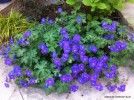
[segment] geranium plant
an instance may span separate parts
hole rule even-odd
[[[76,83],[84,85],[86,83],[100,91],[102,91],[104,87],[98,79],[103,78],[109,79],[109,82],[114,82],[114,84],[108,85],[106,87],[109,91],[113,91],[116,89],[123,92],[126,86],[125,84],[117,85],[118,81],[117,73],[118,74],[117,67],[125,63],[124,67],[127,63],[127,62],[131,55],[127,54],[133,52],[132,48],[134,48],[133,44],[128,40],[130,40],[127,36],[124,31],[124,27],[117,22],[109,19],[102,19],[102,21],[92,21],[90,22],[86,20],[85,14],[81,13],[72,12],[70,15],[62,11],[62,8],[59,8],[57,12],[61,14],[61,17],[56,19],[55,21],[51,19],[47,18],[42,18],[41,23],[36,27],[34,27],[28,30],[24,34],[17,35],[10,43],[7,47],[3,47],[1,53],[5,58],[5,65],[14,65],[13,70],[9,72],[8,77],[11,80],[15,80],[16,83],[21,87],[33,86],[37,87],[44,88],[47,94],[51,93],[53,91],[57,91],[59,94],[62,93],[71,91],[76,92],[79,88]],[[6,82],[6,86],[8,86]]]

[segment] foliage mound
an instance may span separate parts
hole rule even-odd
[[[9,72],[8,77],[11,80],[15,80],[17,84],[21,87],[33,86],[43,88],[47,94],[51,93],[53,91],[57,91],[59,94],[62,93],[71,91],[76,92],[79,88],[75,83],[77,82],[83,85],[86,83],[100,91],[102,91],[104,87],[98,79],[103,78],[110,82],[106,87],[109,91],[113,91],[117,89],[122,92],[125,91],[126,84],[123,84],[117,87],[118,79],[118,75],[117,66],[123,65],[126,66],[127,62],[132,55],[134,46],[130,40],[127,36],[124,31],[125,27],[121,25],[117,22],[109,19],[104,19],[100,21],[87,21],[85,14],[73,12],[69,15],[65,12],[62,11],[62,8],[59,8],[57,12],[61,14],[61,18],[56,18],[55,22],[51,19],[46,18],[42,18],[41,23],[36,27],[31,28],[27,30],[24,34],[20,34],[15,37],[10,43],[7,47],[3,47],[1,53],[5,58],[5,65],[14,65],[13,70]],[[8,87],[7,83],[4,84]]]

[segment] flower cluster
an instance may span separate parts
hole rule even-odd
[[[118,24],[116,21],[113,21],[111,25],[107,24],[109,23],[105,21],[102,23],[102,28],[111,32],[115,32],[116,29]]]
[[[127,47],[127,46],[126,42],[118,41],[116,41],[114,45],[113,45],[108,48],[113,52],[117,52],[125,50]]]
[[[70,82],[74,79],[73,78],[70,74],[67,74],[60,77],[61,82]]]

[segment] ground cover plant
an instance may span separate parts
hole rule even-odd
[[[11,11],[6,17],[1,15],[0,18],[0,45],[4,44],[8,44],[9,39],[17,34],[19,34],[25,32],[25,30],[26,30],[32,26],[33,26],[36,24],[32,22],[31,24],[30,19],[28,22],[28,18],[24,16],[18,12],[14,10],[11,10]]]
[[[124,83],[120,85],[118,83],[118,74],[117,67],[123,65],[125,67],[128,61],[132,56],[134,48],[132,41],[134,37],[128,38],[124,31],[125,27],[121,25],[117,22],[109,19],[102,19],[99,21],[87,21],[86,15],[83,13],[77,13],[74,11],[69,14],[65,12],[62,8],[58,8],[57,13],[60,13],[61,17],[54,20],[47,18],[42,18],[41,23],[36,27],[31,28],[27,30],[24,34],[20,34],[15,37],[14,40],[10,40],[10,44],[3,48],[1,53],[5,58],[5,64],[11,66],[9,65],[14,65],[14,68],[8,74],[5,84],[6,87],[9,87],[8,80],[15,80],[16,84],[17,84],[21,87],[25,87],[30,86],[36,87],[43,88],[48,95],[50,93],[56,90],[59,94],[62,93],[71,91],[76,92],[79,88],[76,83],[83,85],[87,83],[94,88],[101,91],[106,88],[111,92],[116,89],[122,92],[126,91],[125,90],[126,84]],[[103,78],[111,83],[104,86],[98,79]]]

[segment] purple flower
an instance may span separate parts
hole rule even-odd
[[[107,40],[113,40],[114,38],[114,34],[109,34],[103,37]]]
[[[64,48],[64,53],[70,53],[71,51],[71,50],[70,46],[68,46]]]
[[[95,72],[91,75],[90,80],[91,81],[96,81],[99,77],[99,73],[97,72]]]
[[[8,88],[9,88],[9,84],[8,83],[4,83],[5,87]]]
[[[51,18],[48,22],[51,26],[54,22]]]
[[[20,79],[20,81],[19,81],[21,86],[23,87],[27,87],[29,85],[28,82],[24,81],[25,80]]]
[[[116,74],[116,72],[106,72],[104,73],[106,77],[106,78],[111,79],[115,78]]]
[[[117,88],[117,85],[116,84],[112,86],[113,85],[110,85],[106,86],[109,91],[112,92]]]
[[[85,65],[81,63],[81,64],[78,65],[78,67],[79,71],[84,71]]]
[[[108,23],[109,22],[106,21],[102,22],[102,27],[105,26],[109,25],[108,24]]]
[[[78,46],[79,45],[73,45],[72,47],[72,51],[73,53],[77,53],[79,49]]]
[[[53,58],[56,58],[57,56],[57,52],[53,52],[52,55]]]
[[[76,75],[81,71],[77,68],[79,68],[77,64],[75,64],[71,67],[72,73],[72,74]]]
[[[31,71],[30,70],[26,70],[25,72],[26,76],[30,77],[31,75]]]
[[[67,75],[63,75],[60,77],[60,81],[63,82],[70,82],[74,79],[73,78],[70,74],[65,74]]]
[[[45,86],[49,87],[54,85],[54,83],[55,83],[53,78],[48,78],[46,81]]]
[[[85,82],[88,82],[90,79],[90,75],[85,72],[81,74],[81,78],[84,79]]]
[[[113,66],[110,66],[110,70],[116,72],[117,67],[115,65],[111,65]]]
[[[67,40],[65,41],[69,40],[69,36],[66,32],[64,35],[63,33],[63,40]]]
[[[40,44],[38,48],[40,50],[42,50],[46,48],[47,46],[44,44]]]
[[[113,45],[108,48],[113,52],[117,52],[125,50],[127,47],[127,46],[126,42],[118,41],[116,41],[114,45]]]
[[[42,50],[40,51],[44,54],[47,54],[48,53],[48,49],[46,45],[44,44],[40,44],[38,48],[40,50]]]
[[[95,53],[99,50],[98,49],[96,46],[92,45],[90,45],[88,49],[90,49],[88,50],[94,53]]]
[[[73,54],[74,61],[75,59],[77,61],[79,58],[79,54]]]
[[[8,74],[9,79],[12,80],[13,79],[14,81],[15,77],[16,79],[14,71],[10,71]]]
[[[54,58],[54,63],[59,70],[60,70],[60,68],[62,65],[62,63],[60,59],[58,58]]]
[[[13,38],[10,38],[9,42],[11,43],[9,44],[13,44],[14,42]]]
[[[46,19],[44,18],[41,19],[41,24],[45,25],[46,21]]]
[[[69,54],[65,53],[63,53],[62,57],[62,61],[65,62],[68,60],[69,56]]]
[[[79,87],[75,84],[73,84],[69,87],[71,91],[76,92],[77,91]]]
[[[7,58],[6,57],[4,61],[5,65],[11,66],[13,61],[8,57]]]
[[[130,39],[133,43],[134,41],[134,34],[131,33],[130,35]]]
[[[118,23],[116,22],[118,21],[113,21],[112,24],[112,26],[116,27]]]
[[[66,34],[67,32],[66,33],[67,29],[66,28],[62,28],[60,31],[61,34]]]
[[[87,63],[88,61],[88,57],[86,56],[82,56],[84,55],[80,56],[80,58],[82,62],[83,63]]]
[[[102,91],[103,89],[103,88],[102,84],[98,83],[100,84],[96,84],[96,87],[95,85],[96,90]]]
[[[79,34],[75,34],[73,38],[73,40],[75,43],[79,43],[81,39],[80,35]]]
[[[89,58],[89,67],[94,68],[95,68],[95,67],[97,64],[98,60],[95,58]]]
[[[124,83],[123,85],[119,85],[121,86],[117,88],[119,91],[124,92],[126,87],[126,85]]]
[[[31,85],[36,84],[36,78],[30,78],[29,83]]]
[[[80,23],[82,22],[82,19],[79,15],[76,20],[79,24]]]
[[[109,57],[105,55],[104,55],[100,58],[101,62],[105,62],[109,60]]]
[[[79,79],[78,77],[78,82],[83,85],[84,84],[86,83],[84,79],[80,77]]]
[[[24,34],[24,38],[26,38],[30,37],[31,33],[31,31],[27,30]]]
[[[62,8],[58,8],[58,12],[61,13],[62,12]]]
[[[90,81],[90,85],[94,87],[95,86],[97,85],[96,81]]]

